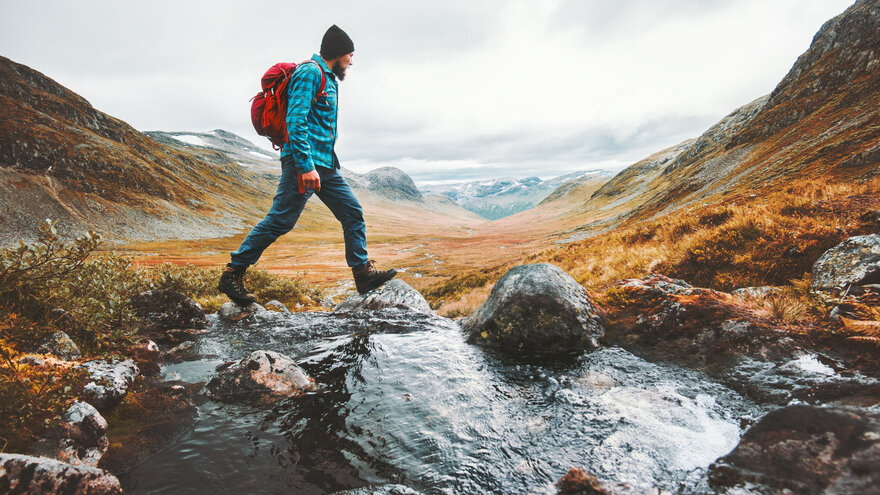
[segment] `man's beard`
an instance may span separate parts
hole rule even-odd
[[[336,75],[339,80],[344,80],[346,72],[346,69],[341,67],[340,61],[336,61],[333,65],[331,69],[332,72]]]

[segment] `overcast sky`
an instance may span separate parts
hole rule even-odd
[[[249,121],[249,100],[258,90],[261,73],[276,61],[302,61],[318,51],[324,30],[334,23],[345,29],[355,42],[354,65],[341,85],[338,153],[345,167],[361,172],[389,164],[404,169],[418,182],[508,176],[549,178],[577,170],[596,169],[618,170],[656,151],[698,135],[734,109],[772,91],[826,20],[844,11],[853,0],[437,0],[327,1],[80,1],[0,0],[0,54],[44,73],[88,99],[93,106],[142,130],[188,131],[229,130],[263,146],[269,142],[254,132]]]

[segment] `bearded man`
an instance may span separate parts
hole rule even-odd
[[[378,287],[395,276],[397,271],[393,269],[380,271],[375,268],[375,262],[368,259],[365,229],[362,207],[339,171],[340,165],[334,149],[337,135],[338,82],[344,80],[347,70],[352,64],[354,45],[350,37],[334,24],[324,33],[319,54],[312,55],[311,60],[298,66],[289,82],[287,120],[289,142],[284,145],[281,152],[282,173],[272,206],[265,218],[254,227],[237,250],[231,253],[231,261],[224,269],[217,289],[239,305],[254,303],[255,297],[245,288],[243,280],[247,268],[257,262],[264,250],[280,236],[290,231],[295,225],[309,198],[314,194],[327,206],[342,225],[344,237],[346,263],[351,267],[357,290],[362,294]],[[305,186],[301,193],[300,182]]]

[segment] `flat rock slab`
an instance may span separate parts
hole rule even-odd
[[[772,489],[766,493],[877,493],[880,486],[880,412],[857,408],[823,407],[796,405],[776,410],[768,414],[744,434],[738,446],[729,454],[717,460],[709,469],[709,483],[715,489],[761,485]]]
[[[83,399],[100,410],[106,410],[118,404],[128,391],[135,378],[139,375],[139,369],[133,360],[117,361],[91,360],[78,366],[84,369],[90,374],[90,380],[83,389]]]
[[[376,310],[388,308],[395,308],[429,314],[433,314],[431,307],[420,293],[401,280],[394,279],[387,282],[378,288],[370,291],[365,294],[357,294],[348,298],[334,309],[335,312],[344,313],[366,310]]]
[[[851,285],[859,285],[880,283],[880,235],[875,234],[852,237],[824,253],[816,262],[813,267],[813,290],[842,290]]]
[[[86,466],[76,466],[52,459],[14,454],[0,454],[0,493],[45,494],[123,495],[123,491],[117,478],[104,470]]]
[[[583,287],[558,267],[548,264],[533,264],[514,267],[499,279],[487,299],[472,316],[462,321],[462,327],[468,335],[468,342],[517,351],[552,353],[594,349],[598,347],[598,340],[605,332],[604,318]]]
[[[273,351],[261,351],[254,352],[242,360],[219,367],[217,375],[206,386],[207,395],[215,399],[228,402],[253,399],[263,402],[271,402],[285,398],[298,396],[317,389],[314,380],[310,377],[288,357]]]

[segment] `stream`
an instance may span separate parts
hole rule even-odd
[[[273,350],[292,357],[318,384],[320,391],[267,406],[203,402],[193,433],[119,476],[126,493],[277,493],[324,494],[371,485],[402,484],[424,494],[555,494],[554,483],[572,467],[580,467],[604,479],[660,488],[675,493],[705,493],[705,468],[735,447],[744,429],[766,410],[698,372],[646,361],[616,346],[564,357],[507,356],[468,344],[456,323],[446,318],[394,309],[385,309],[346,315],[326,312],[288,314],[266,311],[237,322],[226,322],[211,314],[212,326],[198,343],[202,359],[163,367],[165,379],[199,383],[211,379],[218,364],[243,358],[255,350]]]

